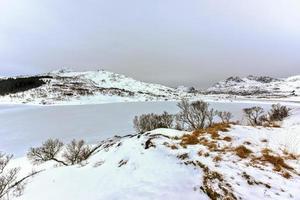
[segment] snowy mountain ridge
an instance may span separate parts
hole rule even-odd
[[[66,104],[97,103],[135,101],[149,101],[176,100],[190,95],[187,92],[157,84],[141,82],[126,76],[102,70],[95,71],[77,72],[70,70],[58,70],[35,77],[43,77],[40,79],[46,83],[43,85],[21,92],[0,96],[0,103],[12,103],[10,102],[18,103],[43,104]]]
[[[294,76],[286,78],[274,78],[266,76],[255,76],[251,75],[244,78],[236,77],[230,77],[223,81],[218,82],[212,87],[208,88],[207,92],[211,94],[229,94],[234,95],[245,96],[268,97],[291,97],[295,96],[300,95],[300,76]]]

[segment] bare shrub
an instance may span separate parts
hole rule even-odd
[[[233,117],[232,113],[230,112],[225,111],[221,111],[217,113],[218,117],[221,119],[222,123],[229,123],[230,121]]]
[[[90,146],[86,144],[84,140],[72,140],[71,143],[67,144],[62,154],[61,153],[64,146],[62,142],[57,139],[49,139],[44,143],[43,143],[41,147],[34,148],[30,148],[28,153],[27,156],[34,164],[40,164],[51,160],[57,162],[58,164],[67,166],[72,165],[79,164],[85,160],[86,160],[102,145],[99,145],[93,148],[90,148]],[[62,155],[60,160],[59,155]]]
[[[159,128],[172,128],[173,126],[174,116],[165,112],[164,113],[160,115],[152,113],[150,114],[144,114],[140,116],[135,116],[134,121],[133,119],[134,128],[135,128],[137,132],[143,133],[149,131]]]
[[[15,167],[13,168],[9,168],[8,170],[8,165],[11,160],[13,156],[12,155],[8,155],[0,152],[0,200],[7,200],[9,199],[11,195],[16,197],[22,195],[24,188],[26,179],[38,173],[39,172],[33,172],[26,176],[20,179],[18,179],[20,168]]]
[[[78,140],[80,141],[72,140],[71,143],[66,146],[66,149],[64,153],[63,154],[63,158],[64,158],[66,163],[67,163],[70,165],[79,164],[85,160],[87,160],[88,159],[90,155],[92,150],[91,149],[85,142],[84,140]]]
[[[212,126],[213,122],[215,116],[217,116],[219,112],[215,110],[212,108],[206,112],[207,119],[208,123],[208,126]]]
[[[260,119],[260,118],[264,112],[264,111],[262,107],[254,106],[255,107],[247,108],[243,109],[243,111],[247,119],[250,124],[250,125],[254,126],[261,125],[262,123]]]
[[[28,159],[32,161],[35,164],[39,164],[52,160],[57,162],[60,164],[66,165],[68,164],[63,161],[58,159],[57,157],[63,146],[63,143],[57,139],[48,139],[47,141],[43,143],[41,147],[34,148],[30,148],[28,153],[27,155]]]
[[[272,121],[281,121],[285,118],[289,116],[289,113],[291,109],[286,107],[287,106],[282,106],[279,104],[274,104],[273,103],[272,108],[268,114],[269,114],[269,119]]]
[[[204,128],[206,126],[206,122],[208,119],[208,115],[209,111],[208,108],[209,104],[203,101],[197,101],[190,103],[185,99],[182,100],[182,101],[177,104],[177,105],[180,109],[180,111],[177,117],[178,122],[176,123],[181,124],[183,124],[183,129],[186,128],[189,130],[192,130]]]

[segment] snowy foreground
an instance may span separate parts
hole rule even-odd
[[[114,137],[103,141],[101,146],[95,154],[82,165],[63,167],[50,162],[37,166],[32,166],[25,157],[13,160],[10,166],[22,166],[22,174],[26,174],[33,169],[39,170],[44,169],[44,171],[29,179],[23,195],[14,199],[21,200],[82,200],[123,199],[218,199],[300,199],[299,189],[300,185],[300,164],[299,160],[300,146],[300,108],[292,110],[292,115],[285,120],[280,128],[271,128],[231,125],[227,132],[218,130],[216,134],[209,131],[199,132],[184,132],[167,129],[159,129],[142,134],[136,134],[120,137]],[[192,136],[196,136],[198,143],[191,144],[185,140]],[[245,154],[237,149],[242,146],[251,151]]]

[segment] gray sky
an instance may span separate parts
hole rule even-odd
[[[67,67],[79,70],[105,69],[124,74],[142,80],[161,83],[173,86],[184,84],[204,88],[219,80],[232,75],[245,76],[249,74],[283,77],[293,75],[300,74],[300,0],[253,0],[249,1],[231,0],[105,0],[0,0],[0,75],[9,75],[38,73]]]

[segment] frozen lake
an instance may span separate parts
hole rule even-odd
[[[29,147],[39,145],[48,138],[58,138],[66,142],[74,138],[80,139],[81,138],[91,143],[94,143],[115,135],[126,135],[134,132],[132,121],[135,115],[139,115],[145,113],[159,113],[166,111],[175,114],[178,110],[175,102],[136,102],[134,103],[120,103],[89,105],[61,106],[39,106],[17,105],[0,105],[0,121],[1,125],[0,134],[0,151],[14,154],[18,157],[24,155],[27,151]],[[211,106],[219,110],[232,111],[236,120],[242,120],[242,108],[249,107],[255,105],[259,105],[267,109],[269,108],[271,103],[249,102],[210,102]]]

